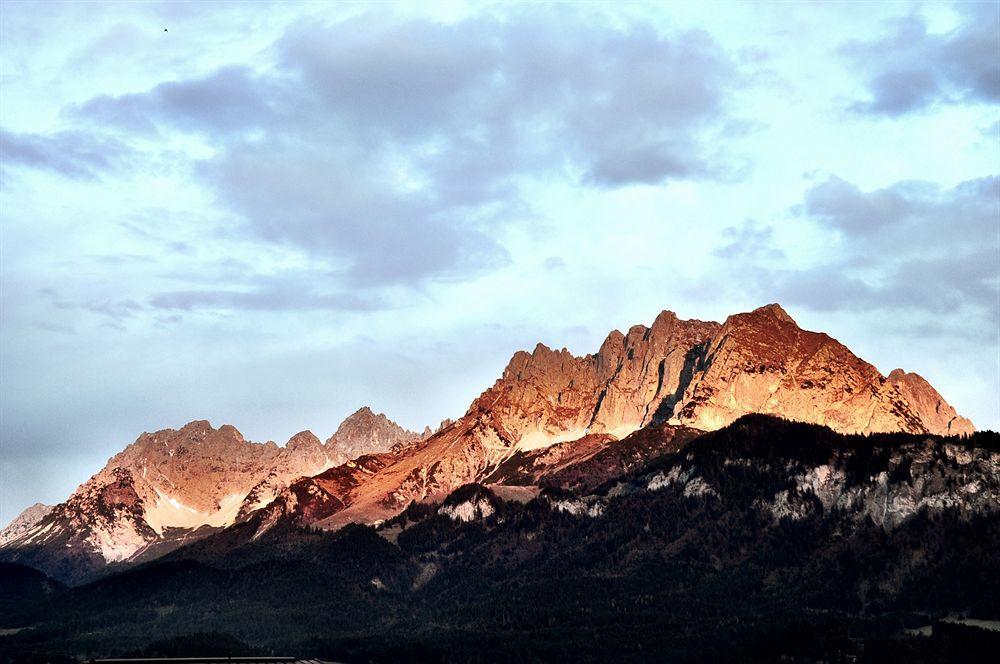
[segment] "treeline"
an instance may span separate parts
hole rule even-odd
[[[85,656],[292,655],[348,662],[703,661],[975,661],[997,652],[996,634],[936,620],[953,615],[1000,619],[1000,514],[971,517],[958,511],[922,512],[891,531],[841,511],[810,510],[799,520],[776,520],[753,502],[788,487],[788,464],[816,465],[842,453],[855,482],[894,469],[898,482],[907,482],[898,451],[909,446],[936,454],[942,439],[908,436],[843,437],[824,429],[766,418],[746,418],[730,428],[695,440],[668,463],[694,466],[718,488],[720,495],[684,496],[682,486],[626,492],[608,501],[600,519],[553,510],[549,501],[574,496],[555,491],[525,505],[497,503],[497,511],[487,520],[461,524],[436,513],[434,506],[415,504],[387,525],[398,535],[393,543],[371,528],[354,525],[333,534],[283,523],[258,540],[206,540],[165,560],[77,588],[63,589],[6,611],[1,624],[33,627],[0,639],[0,661],[27,661],[23,649],[49,647]],[[996,434],[948,442],[992,450]],[[481,487],[465,487],[453,500],[482,498]],[[935,624],[929,638],[903,631]]]

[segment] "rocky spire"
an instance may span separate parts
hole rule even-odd
[[[387,451],[397,444],[410,442],[419,439],[422,435],[405,429],[386,417],[383,413],[376,414],[370,407],[364,406],[345,419],[339,426],[337,430],[325,443],[327,454],[338,464],[362,455]]]

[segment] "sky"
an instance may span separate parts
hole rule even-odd
[[[1000,15],[997,3],[904,3],[434,4],[6,2],[0,3],[0,522],[35,502],[58,503],[139,434],[202,419],[235,425],[249,440],[282,442],[305,428],[326,439],[352,411],[367,404],[413,430],[458,416],[498,377],[512,353],[540,342],[580,354],[594,352],[611,329],[651,322],[662,309],[707,321],[779,301],[804,328],[828,332],[885,373],[899,366],[922,375],[979,428],[1000,429]]]

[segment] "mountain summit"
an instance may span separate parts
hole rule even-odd
[[[789,419],[825,425],[841,433],[868,433],[898,431],[947,435],[969,433],[975,430],[970,421],[957,415],[928,383],[918,376],[897,370],[887,379],[873,366],[854,355],[848,348],[826,334],[802,330],[780,306],[772,304],[747,313],[730,316],[708,346],[702,365],[685,389],[680,406],[673,415],[673,422],[705,430],[718,429],[749,413],[768,413]]]
[[[963,434],[975,430],[967,419],[948,415],[950,408],[930,386],[916,381],[892,382],[829,335],[802,330],[781,306],[774,304],[728,318],[724,324],[680,319],[670,310],[660,313],[651,326],[635,325],[626,334],[612,330],[596,354],[580,357],[539,344],[531,352],[517,351],[495,384],[475,399],[463,418],[398,454],[366,457],[367,463],[331,469],[317,486],[310,480],[292,488],[295,498],[280,499],[269,519],[291,512],[323,526],[335,527],[353,521],[370,522],[391,517],[411,501],[440,497],[468,482],[525,483],[524,463],[535,464],[535,478],[552,470],[545,459],[572,458],[582,462],[594,457],[595,435],[609,454],[613,443],[626,438],[645,455],[662,453],[662,447],[640,444],[629,435],[648,427],[674,426],[686,430],[714,431],[749,413],[763,413],[826,426],[840,433],[906,432],[924,434]],[[583,458],[572,451],[590,450]]]
[[[310,430],[297,433],[284,445],[248,442],[236,428],[227,424],[216,429],[206,420],[193,421],[180,428],[144,433],[108,462],[103,469],[78,488],[67,501],[53,507],[34,505],[0,533],[0,546],[14,553],[13,558],[70,577],[110,563],[156,557],[193,537],[203,536],[231,524],[270,503],[278,493],[299,477],[315,475],[358,456],[361,452],[386,451],[401,441],[418,440],[420,435],[406,431],[381,414],[375,415],[367,406],[347,418],[325,445]]]
[[[262,529],[284,516],[327,527],[392,518],[414,500],[437,499],[470,482],[527,487],[569,477],[577,486],[591,486],[681,446],[702,432],[717,430],[750,413],[760,413],[826,426],[842,434],[888,432],[949,435],[973,433],[973,423],[962,417],[920,376],[897,369],[887,377],[830,336],[801,329],[783,308],[774,304],[731,316],[723,323],[681,319],[665,310],[652,323],[610,333],[596,353],[580,357],[539,344],[530,352],[516,351],[499,378],[456,422],[446,421],[435,433],[414,434],[365,406],[346,418],[325,444],[307,430],[293,436],[285,446],[251,443],[229,424],[215,430],[206,420],[141,436],[61,504],[49,509],[36,507],[0,535],[2,558],[33,564],[66,577],[96,569],[107,562],[145,560],[231,524],[256,519]]]
[[[365,454],[384,452],[395,446],[412,442],[421,438],[421,434],[406,430],[391,420],[383,413],[376,414],[370,407],[364,406],[348,417],[340,424],[337,430],[326,442],[326,449],[337,466]]]

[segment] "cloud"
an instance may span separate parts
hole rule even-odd
[[[162,83],[146,92],[118,96],[100,95],[70,109],[70,115],[84,117],[101,124],[119,127],[141,133],[155,133],[158,123],[169,124],[184,129],[217,133],[231,133],[263,128],[292,117],[288,111],[280,110],[282,96],[277,89],[277,81],[261,81],[248,67],[234,65],[222,67],[206,77],[187,81]],[[269,98],[264,97],[266,91],[271,93]]]
[[[995,3],[958,3],[956,8],[961,14],[961,24],[945,34],[928,34],[926,22],[918,14],[894,20],[889,34],[878,40],[866,42],[852,41],[842,48],[843,53],[867,73],[867,86],[870,98],[852,105],[852,110],[873,115],[896,116],[921,110],[937,102],[950,103],[1000,103],[1000,60],[996,57],[1000,46],[1000,7]]]
[[[189,290],[158,293],[149,298],[149,305],[156,309],[190,311],[203,309],[216,310],[262,311],[325,310],[348,311],[368,311],[385,307],[383,303],[375,299],[340,293],[323,293],[271,285],[265,285],[248,290]],[[166,317],[165,322],[175,322],[175,317]]]
[[[123,322],[134,317],[144,309],[143,305],[133,299],[127,298],[113,298],[97,299],[84,297],[77,299],[64,296],[52,288],[42,288],[37,291],[38,296],[56,309],[74,311],[86,311],[103,318],[105,323],[112,323],[120,329]]]
[[[726,259],[751,260],[778,260],[784,258],[784,252],[776,246],[776,241],[773,227],[759,225],[755,221],[747,219],[741,226],[732,226],[724,228],[721,234],[730,242],[712,252],[717,256]]]
[[[68,131],[47,135],[27,133],[18,133],[0,129],[0,155],[4,170],[14,165],[52,171],[71,178],[92,179],[102,173],[117,168],[129,151],[119,142],[92,132]]]
[[[727,126],[729,94],[743,83],[731,56],[703,32],[666,36],[641,22],[615,27],[566,11],[513,12],[501,19],[480,16],[449,25],[428,20],[387,21],[384,15],[356,17],[336,23],[300,22],[288,29],[271,47],[275,65],[264,72],[228,65],[200,78],[162,83],[142,93],[96,97],[70,110],[71,116],[141,134],[178,130],[198,133],[214,151],[198,165],[196,176],[213,189],[220,203],[241,216],[248,237],[297,249],[327,263],[345,288],[380,288],[439,280],[470,279],[509,264],[510,258],[500,239],[506,225],[531,222],[531,205],[519,193],[525,178],[552,178],[601,188],[661,184],[673,179],[716,178],[729,169],[710,148],[710,136]]]
[[[242,150],[229,152],[204,168],[204,177],[228,204],[247,219],[255,237],[300,248],[331,261],[343,277],[342,281],[352,287],[383,286],[430,278],[448,279],[457,276],[470,276],[501,266],[509,260],[506,250],[489,233],[489,227],[477,218],[478,211],[440,204],[429,192],[392,190],[382,179],[379,166],[367,163],[364,154],[356,154],[357,162],[345,163],[319,146],[312,147],[296,141],[292,144],[273,142],[262,145],[247,145]]]
[[[1000,177],[992,176],[963,182],[949,191],[933,183],[918,181],[903,181],[882,189],[864,193],[856,185],[833,176],[808,191],[801,212],[840,232],[860,255],[871,255],[873,250],[889,252],[896,255],[909,253],[937,255],[945,245],[950,252],[972,252],[995,241],[998,230],[997,203],[1000,198]]]
[[[824,258],[803,269],[767,259],[752,249],[756,241],[765,247],[771,238],[768,231],[731,230],[729,235],[742,239],[717,251],[716,255],[738,258],[732,267],[759,297],[779,298],[782,302],[822,310],[908,311],[935,318],[946,317],[967,332],[972,328],[994,341],[1000,326],[1000,213],[1000,176],[965,181],[950,190],[928,182],[903,181],[882,189],[866,191],[833,175],[809,189],[793,212],[802,222],[836,234]],[[738,246],[749,246],[751,250],[736,252]]]

